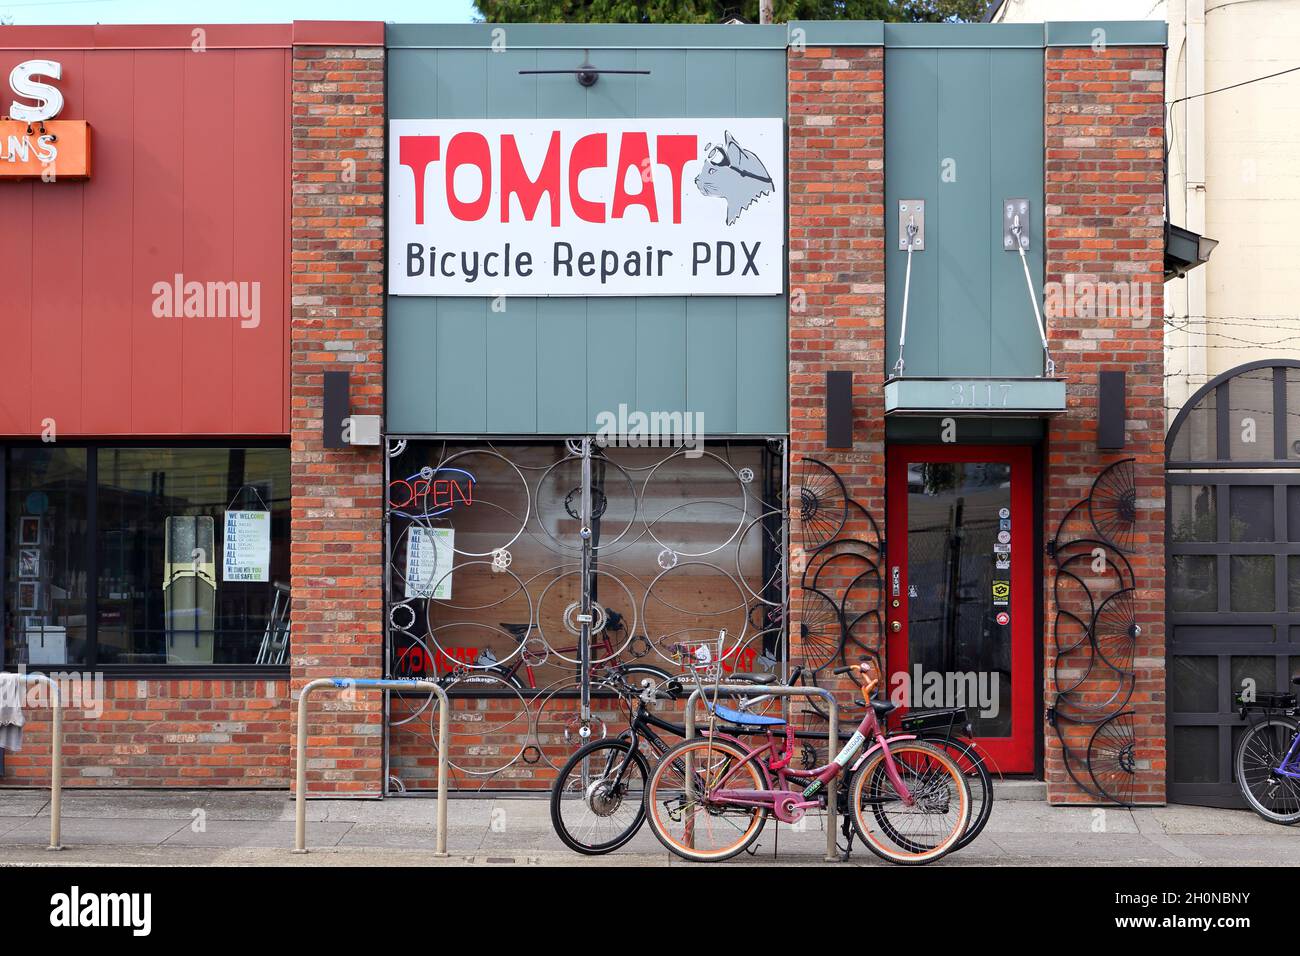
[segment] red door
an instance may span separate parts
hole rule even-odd
[[[1034,589],[1036,585],[1031,450],[1021,446],[894,445],[887,455],[887,667],[892,697],[915,709],[965,705],[974,723],[976,738],[998,771],[1016,773],[1034,771],[1035,697],[1034,672]]]

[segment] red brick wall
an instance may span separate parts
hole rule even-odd
[[[883,389],[885,359],[884,262],[884,55],[881,47],[790,49],[788,60],[789,155],[789,395],[792,501],[792,549],[802,544],[799,510],[800,456],[807,454],[826,462],[844,479],[848,495],[863,505],[884,528],[884,412]],[[853,371],[854,440],[852,449],[827,450],[825,438],[825,372],[835,370]],[[800,557],[792,550],[791,633],[798,635]],[[842,532],[843,536],[867,537],[864,519],[853,515]],[[845,564],[847,574],[860,570]],[[798,660],[798,642],[791,649]]]
[[[106,680],[93,699],[103,706],[100,717],[91,716],[98,708],[65,707],[63,759],[65,787],[287,787],[291,774],[288,690],[287,681],[245,680]],[[48,709],[43,706],[27,710],[22,752],[5,754],[5,784],[47,787],[50,772],[51,728]],[[64,694],[70,699],[75,690],[70,685]]]
[[[291,442],[293,496],[292,527],[292,681],[295,692],[310,679],[329,676],[379,677],[383,671],[382,528],[383,458],[380,448],[325,450],[322,445],[323,371],[350,370],[353,414],[382,414],[384,55],[382,46],[346,48],[295,46],[292,65]],[[327,689],[311,698],[309,784],[312,792],[374,793],[382,787],[382,699],[376,692],[362,692],[346,697]]]
[[[1065,279],[1145,283],[1150,296],[1141,315],[1111,314],[1094,317],[1048,316],[1048,330],[1058,372],[1068,380],[1068,413],[1052,420],[1049,434],[1046,533],[1049,541],[1069,508],[1088,494],[1091,481],[1109,462],[1135,455],[1139,512],[1133,563],[1140,634],[1136,656],[1137,685],[1130,707],[1136,713],[1139,802],[1163,802],[1165,781],[1164,668],[1164,451],[1162,295],[1163,230],[1163,48],[1115,48],[1097,53],[1090,48],[1046,50],[1046,282],[1065,284]],[[1097,381],[1103,369],[1127,372],[1127,445],[1123,452],[1101,453],[1096,449]],[[1046,729],[1046,774],[1051,802],[1088,802],[1066,773],[1056,734]],[[1045,655],[1049,702],[1052,688],[1053,562],[1047,561]],[[1085,755],[1092,726],[1064,724],[1073,753]]]

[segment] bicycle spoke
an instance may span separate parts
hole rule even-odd
[[[854,825],[867,846],[883,858],[905,863],[926,862],[948,852],[964,831],[970,815],[969,794],[960,767],[948,756],[927,744],[912,742],[896,746],[891,756],[907,795],[906,799],[890,778],[885,753],[876,754],[858,773],[851,784]]]
[[[670,850],[688,859],[722,859],[739,852],[755,839],[762,825],[765,812],[762,808],[721,801],[713,796],[721,785],[728,791],[758,790],[763,788],[763,780],[753,761],[745,761],[744,754],[732,745],[707,739],[684,742],[668,753],[652,773],[646,805],[648,819],[655,834]]]

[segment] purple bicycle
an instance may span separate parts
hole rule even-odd
[[[1235,770],[1240,789],[1250,806],[1264,819],[1284,826],[1300,822],[1300,712],[1295,693],[1262,693],[1251,699],[1238,698],[1241,716],[1252,724],[1242,736],[1235,753]],[[1293,682],[1300,685],[1300,676]]]

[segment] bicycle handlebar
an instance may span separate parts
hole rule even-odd
[[[836,675],[848,674],[851,678],[864,692],[864,696],[869,699],[870,695],[879,684],[879,677],[867,677],[867,665],[872,662],[864,657],[860,664],[841,667],[833,669],[832,673]]]

